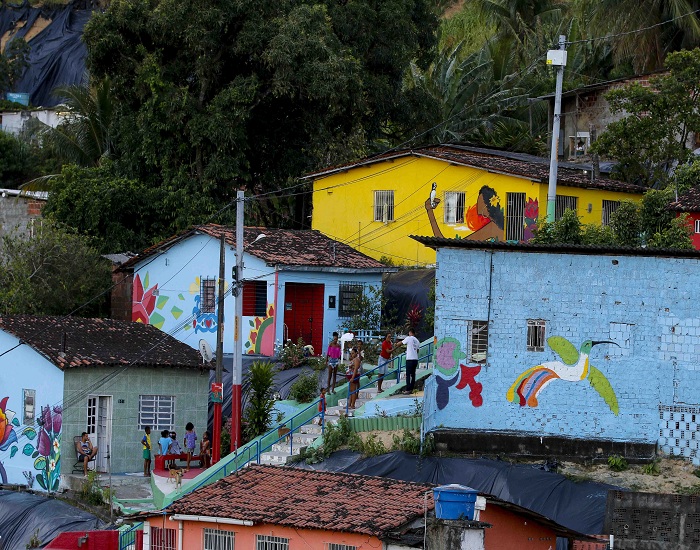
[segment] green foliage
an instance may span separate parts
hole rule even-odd
[[[628,463],[625,458],[621,456],[616,454],[617,455],[612,455],[608,458],[607,462],[610,469],[614,471],[619,472],[624,471],[628,469]]]
[[[368,457],[372,457],[382,455],[388,452],[385,446],[375,433],[370,433],[365,439],[363,443],[361,451],[364,456]]]
[[[102,258],[90,239],[80,235],[63,226],[45,221],[42,225],[36,224],[31,237],[17,233],[3,235],[0,241],[0,314],[30,314],[63,315],[71,313],[87,316],[99,314],[105,295],[111,286],[111,271],[109,262]]]
[[[248,441],[267,432],[272,422],[274,405],[273,389],[275,369],[272,363],[258,361],[251,365],[245,382],[249,389],[248,403],[244,412],[245,428],[245,435]]]
[[[0,131],[0,184],[12,188],[18,188],[26,176],[30,173],[31,169],[32,156],[29,144],[14,136],[8,133]]]
[[[231,442],[232,420],[231,418],[225,418],[224,421],[220,437],[220,447],[221,457],[227,456],[231,451]]]
[[[307,403],[312,401],[317,396],[319,391],[318,382],[318,374],[314,371],[304,371],[298,375],[296,379],[290,388],[289,397],[300,403]]]
[[[81,500],[91,505],[99,506],[104,504],[104,495],[99,485],[99,474],[92,470],[88,472],[87,477],[84,481],[81,488],[80,495]]]
[[[81,233],[95,238],[101,253],[122,252],[126,250],[142,250],[160,237],[165,237],[168,232],[168,214],[163,212],[162,191],[139,180],[120,177],[113,163],[105,161],[101,166],[93,168],[82,168],[75,165],[65,165],[59,175],[52,179],[51,192],[43,211],[44,215],[74,228]]]
[[[22,38],[14,38],[5,45],[4,52],[0,53],[0,95],[4,96],[4,92],[11,91],[15,83],[24,72],[28,65],[28,60],[30,48],[26,41]]]
[[[575,210],[567,209],[559,219],[554,222],[550,223],[543,221],[539,224],[534,238],[531,241],[538,244],[547,243],[557,243],[582,244],[582,225]]]
[[[426,307],[423,320],[424,326],[423,324],[424,330],[430,334],[434,333],[435,310],[436,292],[434,279],[433,282],[428,291],[428,304]]]
[[[37,528],[34,532],[30,538],[29,542],[25,545],[25,548],[29,549],[40,548],[42,544],[42,543],[39,537],[39,529]]]
[[[381,326],[382,317],[382,310],[386,302],[383,292],[383,288],[371,285],[361,292],[356,293],[350,301],[348,308],[353,314],[347,323],[348,327],[353,331],[362,330],[379,330]]]
[[[691,188],[700,186],[700,160],[694,158],[691,162],[678,166],[675,170],[669,186],[680,196]]]
[[[649,463],[644,465],[642,468],[643,473],[650,475],[658,476],[661,472],[660,465],[660,459],[656,458]]]
[[[414,433],[407,429],[404,429],[401,436],[395,435],[392,436],[392,450],[398,450],[406,452],[410,454],[418,455],[421,451],[420,433]]]
[[[282,370],[294,368],[301,366],[306,360],[303,350],[305,344],[302,338],[299,338],[296,344],[290,341],[284,345],[279,355],[279,359],[282,363]]]

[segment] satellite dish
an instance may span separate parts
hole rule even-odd
[[[204,339],[200,339],[199,344],[199,350],[202,357],[205,363],[207,363],[211,361],[213,357],[213,353],[210,344]]]

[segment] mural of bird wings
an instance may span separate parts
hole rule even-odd
[[[538,403],[537,396],[548,384],[559,377],[554,371],[542,365],[540,365],[529,369],[522,373],[516,380],[507,392],[507,399],[512,402],[517,403],[521,406],[537,407]]]
[[[579,351],[570,341],[563,337],[559,336],[552,336],[547,339],[547,342],[550,348],[557,353],[565,364],[570,365],[577,363],[579,356]]]
[[[612,412],[617,416],[619,412],[618,402],[614,391],[610,383],[603,373],[592,365],[589,365],[590,370],[588,378],[590,384],[601,396],[609,407]]]

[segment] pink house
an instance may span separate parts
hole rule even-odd
[[[366,476],[274,466],[252,465],[239,472],[185,496],[157,515],[153,514],[145,519],[143,550],[249,549],[254,550],[349,550],[409,547],[400,543],[402,531],[423,524],[424,514],[434,508],[431,485]]]

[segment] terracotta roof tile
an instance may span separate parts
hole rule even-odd
[[[236,475],[231,475],[215,483],[182,497],[168,508],[168,513],[217,517],[311,529],[324,529],[380,536],[423,515],[426,508],[433,509],[432,485],[335,472],[317,471],[277,466],[251,465]]]
[[[347,268],[356,269],[387,270],[385,265],[345,244],[335,240],[315,230],[298,230],[256,227],[245,227],[244,232],[244,251],[261,259],[270,265],[293,266],[303,266],[325,268]],[[218,239],[224,233],[227,244],[235,247],[235,228],[214,224],[205,224],[169,238],[145,250],[122,265],[121,269],[128,268],[194,234],[202,233]]]
[[[679,199],[668,206],[670,210],[681,212],[700,212],[700,188],[692,188],[686,192],[678,198]]]
[[[201,361],[198,351],[151,325],[107,319],[91,319],[75,317],[65,317],[18,315],[0,317],[0,328],[14,335],[40,353],[61,369],[82,366],[116,366],[121,365],[195,368],[200,366]]]

